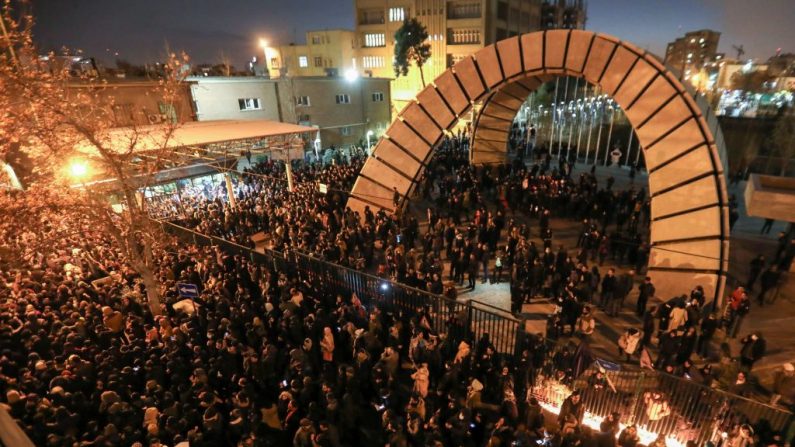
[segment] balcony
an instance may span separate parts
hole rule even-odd
[[[480,30],[474,29],[448,29],[447,36],[447,45],[477,45],[482,43]]]

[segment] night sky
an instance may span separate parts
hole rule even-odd
[[[35,34],[43,49],[76,48],[111,65],[117,56],[136,63],[160,60],[167,42],[172,49],[187,51],[194,63],[219,62],[223,53],[238,68],[242,68],[247,60],[258,51],[257,39],[263,37],[274,43],[303,43],[305,30],[354,27],[353,0],[32,0],[38,23]],[[659,54],[663,53],[667,42],[689,30],[711,28],[722,32],[719,50],[733,57],[732,45],[744,44],[747,57],[766,59],[780,47],[785,52],[795,52],[795,7],[790,0],[589,0],[587,29],[608,33]]]

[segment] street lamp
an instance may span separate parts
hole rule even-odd
[[[372,130],[368,130],[366,134],[367,146],[367,150],[368,156],[372,156],[371,140],[371,136],[375,134]]]
[[[351,83],[355,82],[358,78],[359,76],[358,71],[353,68],[350,68],[344,72],[344,76],[346,80],[350,83]]]
[[[84,178],[88,173],[88,166],[86,162],[81,160],[73,160],[70,164],[68,168],[69,173],[71,177],[72,177],[76,180],[80,180]]]

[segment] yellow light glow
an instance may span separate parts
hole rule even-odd
[[[260,38],[259,41],[259,45],[263,48],[267,48],[269,44],[267,40]]]
[[[74,178],[79,179],[85,177],[88,173],[88,166],[86,161],[75,160],[70,163],[69,168],[69,174]]]
[[[648,430],[644,427],[636,424],[637,434],[642,444],[649,445],[657,439],[658,434]],[[585,410],[583,418],[583,424],[588,426],[593,429],[598,431],[604,418],[594,415]],[[669,435],[665,437],[666,447],[685,447],[686,444],[677,439],[676,437]],[[555,405],[539,401],[539,405],[548,412],[558,415],[561,409],[559,405]],[[625,429],[627,425],[619,422],[619,433]]]

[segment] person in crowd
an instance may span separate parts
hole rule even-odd
[[[780,403],[791,408],[795,402],[795,366],[791,363],[785,363],[781,369],[776,372],[772,391],[773,391],[770,402],[772,405],[776,405]]]
[[[752,291],[755,284],[760,275],[765,267],[766,263],[764,255],[760,254],[750,262],[748,279],[746,283],[746,288],[748,291]]]
[[[760,283],[761,289],[757,297],[757,301],[760,307],[764,306],[766,297],[769,291],[773,290],[778,286],[781,275],[780,270],[775,266],[772,265],[767,268],[764,271],[761,275]]]
[[[646,307],[649,299],[655,297],[656,290],[652,282],[651,278],[647,276],[644,281],[639,287],[639,292],[638,299],[636,305],[636,315],[639,317],[643,317],[646,311]]]
[[[575,426],[581,424],[585,409],[581,397],[579,390],[575,390],[563,401],[558,418],[558,423],[562,428],[567,422],[572,423],[568,419],[572,420]]]
[[[741,340],[742,346],[740,354],[740,361],[741,365],[750,371],[753,368],[754,364],[764,356],[766,352],[766,341],[759,332],[755,332],[748,335]]]
[[[637,213],[635,221],[648,221],[646,191],[600,188],[593,173],[572,177],[567,162],[551,170],[548,152],[542,164],[528,167],[520,163],[485,169],[468,165],[467,133],[446,137],[419,181],[419,193],[435,204],[424,227],[410,212],[394,214],[365,208],[360,215],[345,207],[347,194],[364,162],[360,155],[331,150],[327,165],[294,165],[295,188],[287,191],[283,162],[267,161],[255,164],[233,180],[235,206],[227,199],[225,185],[202,184],[189,187],[194,193],[151,201],[152,217],[175,222],[204,235],[237,244],[210,247],[166,237],[156,244],[153,276],[160,287],[153,291],[122,251],[89,221],[63,222],[51,215],[41,233],[0,221],[0,399],[37,445],[291,445],[484,445],[487,439],[509,444],[518,438],[543,438],[543,414],[537,398],[542,377],[570,390],[576,378],[574,349],[551,349],[540,335],[521,345],[527,353],[518,359],[467,325],[467,314],[415,300],[410,308],[384,293],[357,292],[331,270],[301,267],[292,257],[317,260],[379,275],[436,295],[445,292],[443,259],[451,264],[449,274],[460,284],[467,273],[472,289],[482,262],[487,279],[492,253],[500,260],[523,301],[544,293],[565,303],[566,325],[593,332],[593,308],[585,306],[601,283],[602,307],[621,297],[613,268],[602,279],[593,263],[603,242],[612,262],[636,263],[642,243],[637,226],[617,217]],[[563,402],[559,422],[567,445],[592,442],[596,437],[582,424],[586,405],[577,390]],[[587,221],[580,253],[560,248],[550,222],[554,216]],[[200,293],[188,304],[179,295],[178,283],[195,283]],[[650,345],[656,309],[651,307],[651,329],[631,335]],[[501,210],[487,207],[498,192],[506,198]],[[543,229],[514,219],[523,210]],[[259,244],[276,251],[263,254],[243,251]],[[515,393],[528,396],[526,410],[517,405]],[[148,297],[160,294],[160,306],[149,307]],[[328,194],[317,192],[317,183],[328,184]],[[625,228],[606,236],[620,220]],[[408,199],[397,194],[392,202],[396,206]],[[445,294],[455,302],[455,285]],[[632,290],[630,280],[620,290]]]
[[[642,337],[640,332],[635,328],[628,328],[621,336],[618,341],[619,351],[619,355],[624,355],[626,358],[626,362],[630,362],[631,358],[640,346]]]

